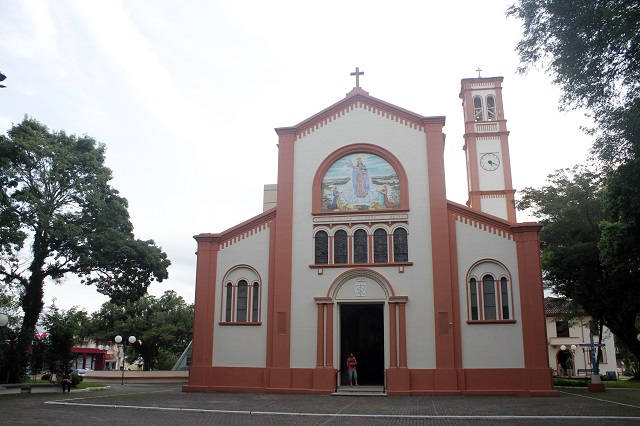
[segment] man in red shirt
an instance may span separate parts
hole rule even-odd
[[[359,386],[357,380],[357,371],[356,367],[357,361],[353,353],[350,353],[348,359],[347,358],[348,373],[350,385],[353,386],[354,381],[356,386]]]

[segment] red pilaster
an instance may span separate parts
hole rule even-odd
[[[198,243],[197,256],[197,266],[194,320],[194,327],[192,349],[192,364],[188,387],[195,387],[206,386],[206,370],[213,366],[213,354],[214,322],[217,262],[217,256],[219,249],[219,238],[217,234],[201,234],[194,237]]]
[[[525,223],[512,226],[518,258],[518,270],[523,330],[523,339],[525,370],[525,388],[531,389],[531,393],[540,392],[548,392],[553,390],[551,370],[548,363],[546,325],[540,256],[540,247],[539,232],[542,225],[535,223]]]
[[[396,308],[396,302],[389,301],[389,334],[390,356],[390,362],[389,364],[390,368],[394,368],[398,367],[397,356],[397,341]]]
[[[327,309],[326,318],[326,353],[325,357],[326,367],[333,369],[334,367],[333,341],[334,338],[333,333],[333,316],[334,306],[333,302],[326,304]]]
[[[407,344],[406,315],[406,300],[399,303],[399,346],[399,367],[403,368],[407,367]]]
[[[425,127],[429,176],[429,196],[431,223],[431,234],[434,299],[434,317],[435,331],[436,373],[454,368],[454,342],[453,335],[448,328],[448,323],[451,319],[453,310],[449,227],[446,195],[444,161],[443,153],[444,149],[444,135],[442,131],[445,121],[443,117],[432,117],[423,119]]]
[[[317,303],[317,354],[316,367],[324,367],[324,338],[325,340],[324,331],[325,324],[324,321],[324,304],[320,303]]]
[[[281,128],[275,130],[279,136],[278,181],[276,228],[275,237],[274,280],[269,283],[272,296],[268,317],[273,326],[268,331],[271,343],[271,368],[269,382],[269,387],[279,389],[291,387],[290,355],[291,349],[290,333],[291,325],[291,293],[292,271],[292,254],[294,171],[294,150],[295,128]]]

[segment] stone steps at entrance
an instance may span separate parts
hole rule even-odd
[[[334,396],[388,396],[383,386],[339,386],[337,390],[331,394]]]

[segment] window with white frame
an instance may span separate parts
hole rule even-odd
[[[255,324],[260,323],[260,316],[261,286],[258,274],[253,269],[243,266],[231,270],[225,278],[224,295],[222,299],[224,303],[223,316],[222,323],[230,323]]]
[[[507,321],[512,322],[513,317],[512,308],[512,290],[507,270],[502,265],[497,262],[489,261],[483,261],[476,265],[470,270],[467,281],[468,311],[468,315],[469,321]]]

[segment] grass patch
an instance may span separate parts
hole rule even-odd
[[[77,385],[74,389],[82,389],[100,387],[105,387],[110,386],[104,383],[94,382],[87,382],[83,381],[83,382]]]

